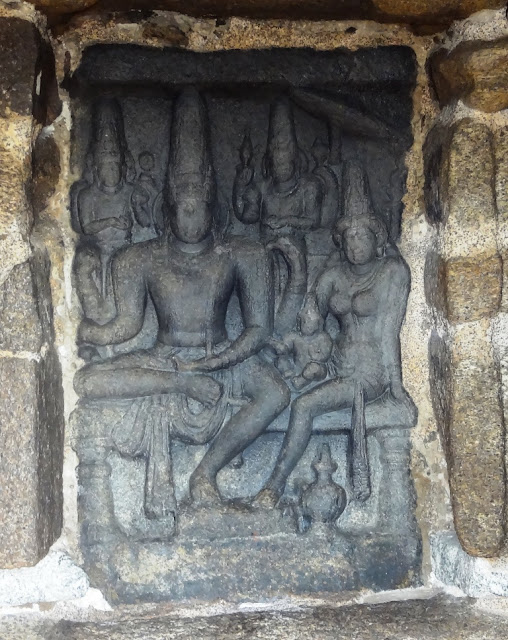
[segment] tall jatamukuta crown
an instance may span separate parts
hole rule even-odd
[[[365,227],[371,230],[376,236],[378,246],[382,246],[386,243],[388,235],[387,230],[384,224],[374,212],[368,179],[364,169],[358,162],[351,161],[345,166],[344,177],[344,215],[338,222],[335,228],[334,235],[340,237],[346,229]]]
[[[268,134],[267,149],[268,155],[272,158],[275,149],[281,149],[287,152],[294,161],[296,161],[299,153],[296,136],[293,113],[290,102],[287,98],[279,98],[271,105]]]
[[[169,204],[173,204],[186,197],[193,197],[209,203],[214,199],[216,187],[211,154],[208,116],[205,104],[195,88],[190,87],[183,90],[175,101],[173,113],[166,191]]]
[[[120,106],[117,100],[110,98],[100,98],[94,105],[92,125],[93,127],[92,150],[95,161],[108,157],[113,158],[119,158],[122,163],[125,159],[126,144],[123,123],[123,118]]]

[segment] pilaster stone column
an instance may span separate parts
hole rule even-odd
[[[416,523],[414,517],[415,498],[410,469],[410,433],[409,429],[393,428],[385,428],[374,432],[380,446],[380,459],[382,471],[382,477],[380,485],[379,508],[379,524],[382,531],[386,533],[405,535],[409,530],[415,529]]]
[[[37,118],[45,120],[40,109],[43,90],[44,44],[36,27],[30,22],[17,18],[0,18],[0,353],[0,568],[10,568],[36,564],[61,532],[62,520],[63,395],[59,360],[53,347],[52,307],[49,281],[50,267],[45,252],[31,245],[30,238],[33,222],[32,210],[28,198],[31,176],[32,144],[38,128]]]
[[[433,402],[447,457],[454,519],[457,535],[465,551],[472,555],[491,557],[499,554],[505,541],[505,513],[506,491],[505,466],[505,433],[499,365],[491,337],[493,320],[499,315],[502,300],[503,262],[500,250],[495,192],[495,161],[493,132],[485,122],[472,116],[458,120],[449,127],[439,128],[428,139],[428,168],[436,177],[436,184],[428,192],[427,210],[437,225],[439,255],[427,264],[426,283],[429,302],[434,307],[436,324],[429,347]]]

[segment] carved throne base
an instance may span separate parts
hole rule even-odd
[[[178,506],[176,521],[171,515],[159,520],[146,518],[143,508],[145,460],[124,458],[113,448],[110,436],[113,427],[124,415],[129,402],[81,402],[72,418],[75,446],[79,456],[79,510],[84,563],[94,586],[102,589],[112,601],[132,602],[166,600],[264,600],[275,597],[356,591],[362,589],[385,590],[413,586],[419,583],[420,539],[413,515],[414,501],[412,481],[409,474],[410,430],[416,416],[410,405],[394,407],[384,398],[385,409],[373,406],[366,415],[384,415],[392,424],[368,423],[368,449],[371,472],[372,495],[364,504],[352,501],[349,467],[348,411],[340,412],[315,420],[315,431],[307,450],[292,475],[280,509],[252,508],[246,500],[262,488],[272,470],[284,433],[266,433],[218,475],[218,484],[224,499],[240,501],[240,507],[198,508],[188,504],[188,480],[207,446],[191,446],[172,440],[174,490]],[[294,509],[298,488],[313,482],[312,464],[322,443],[329,443],[333,460],[339,465],[333,479],[347,490],[348,505],[337,521],[328,525],[314,522],[303,533],[299,531]],[[401,426],[401,415],[406,421],[407,427]]]

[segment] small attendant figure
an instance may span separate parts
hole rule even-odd
[[[307,297],[304,305],[298,316],[298,331],[294,331],[287,334],[282,341],[272,341],[271,345],[278,355],[276,366],[286,379],[290,379],[292,385],[298,392],[313,382],[323,381],[327,376],[327,362],[331,356],[333,344],[332,340],[325,330],[323,318],[319,311],[315,296],[312,294]]]

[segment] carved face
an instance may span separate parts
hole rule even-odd
[[[204,240],[210,233],[212,229],[213,220],[211,208],[207,202],[191,197],[181,198],[173,207],[170,217],[170,225],[172,231],[178,240],[190,244],[196,244]]]
[[[278,146],[272,152],[272,156],[271,160],[272,166],[272,176],[276,182],[284,182],[289,180],[295,175],[295,164],[293,160],[292,153],[287,149],[281,146]]]
[[[348,260],[351,264],[358,265],[366,264],[372,261],[376,255],[377,241],[376,236],[367,226],[360,226],[346,229],[343,234],[343,246]]]
[[[122,167],[120,159],[113,156],[104,158],[104,156],[97,161],[97,174],[100,183],[107,187],[116,187],[121,182],[122,176]]]
[[[310,336],[322,330],[323,328],[323,322],[322,317],[313,310],[304,309],[299,315],[299,324],[301,333],[305,336]]]

